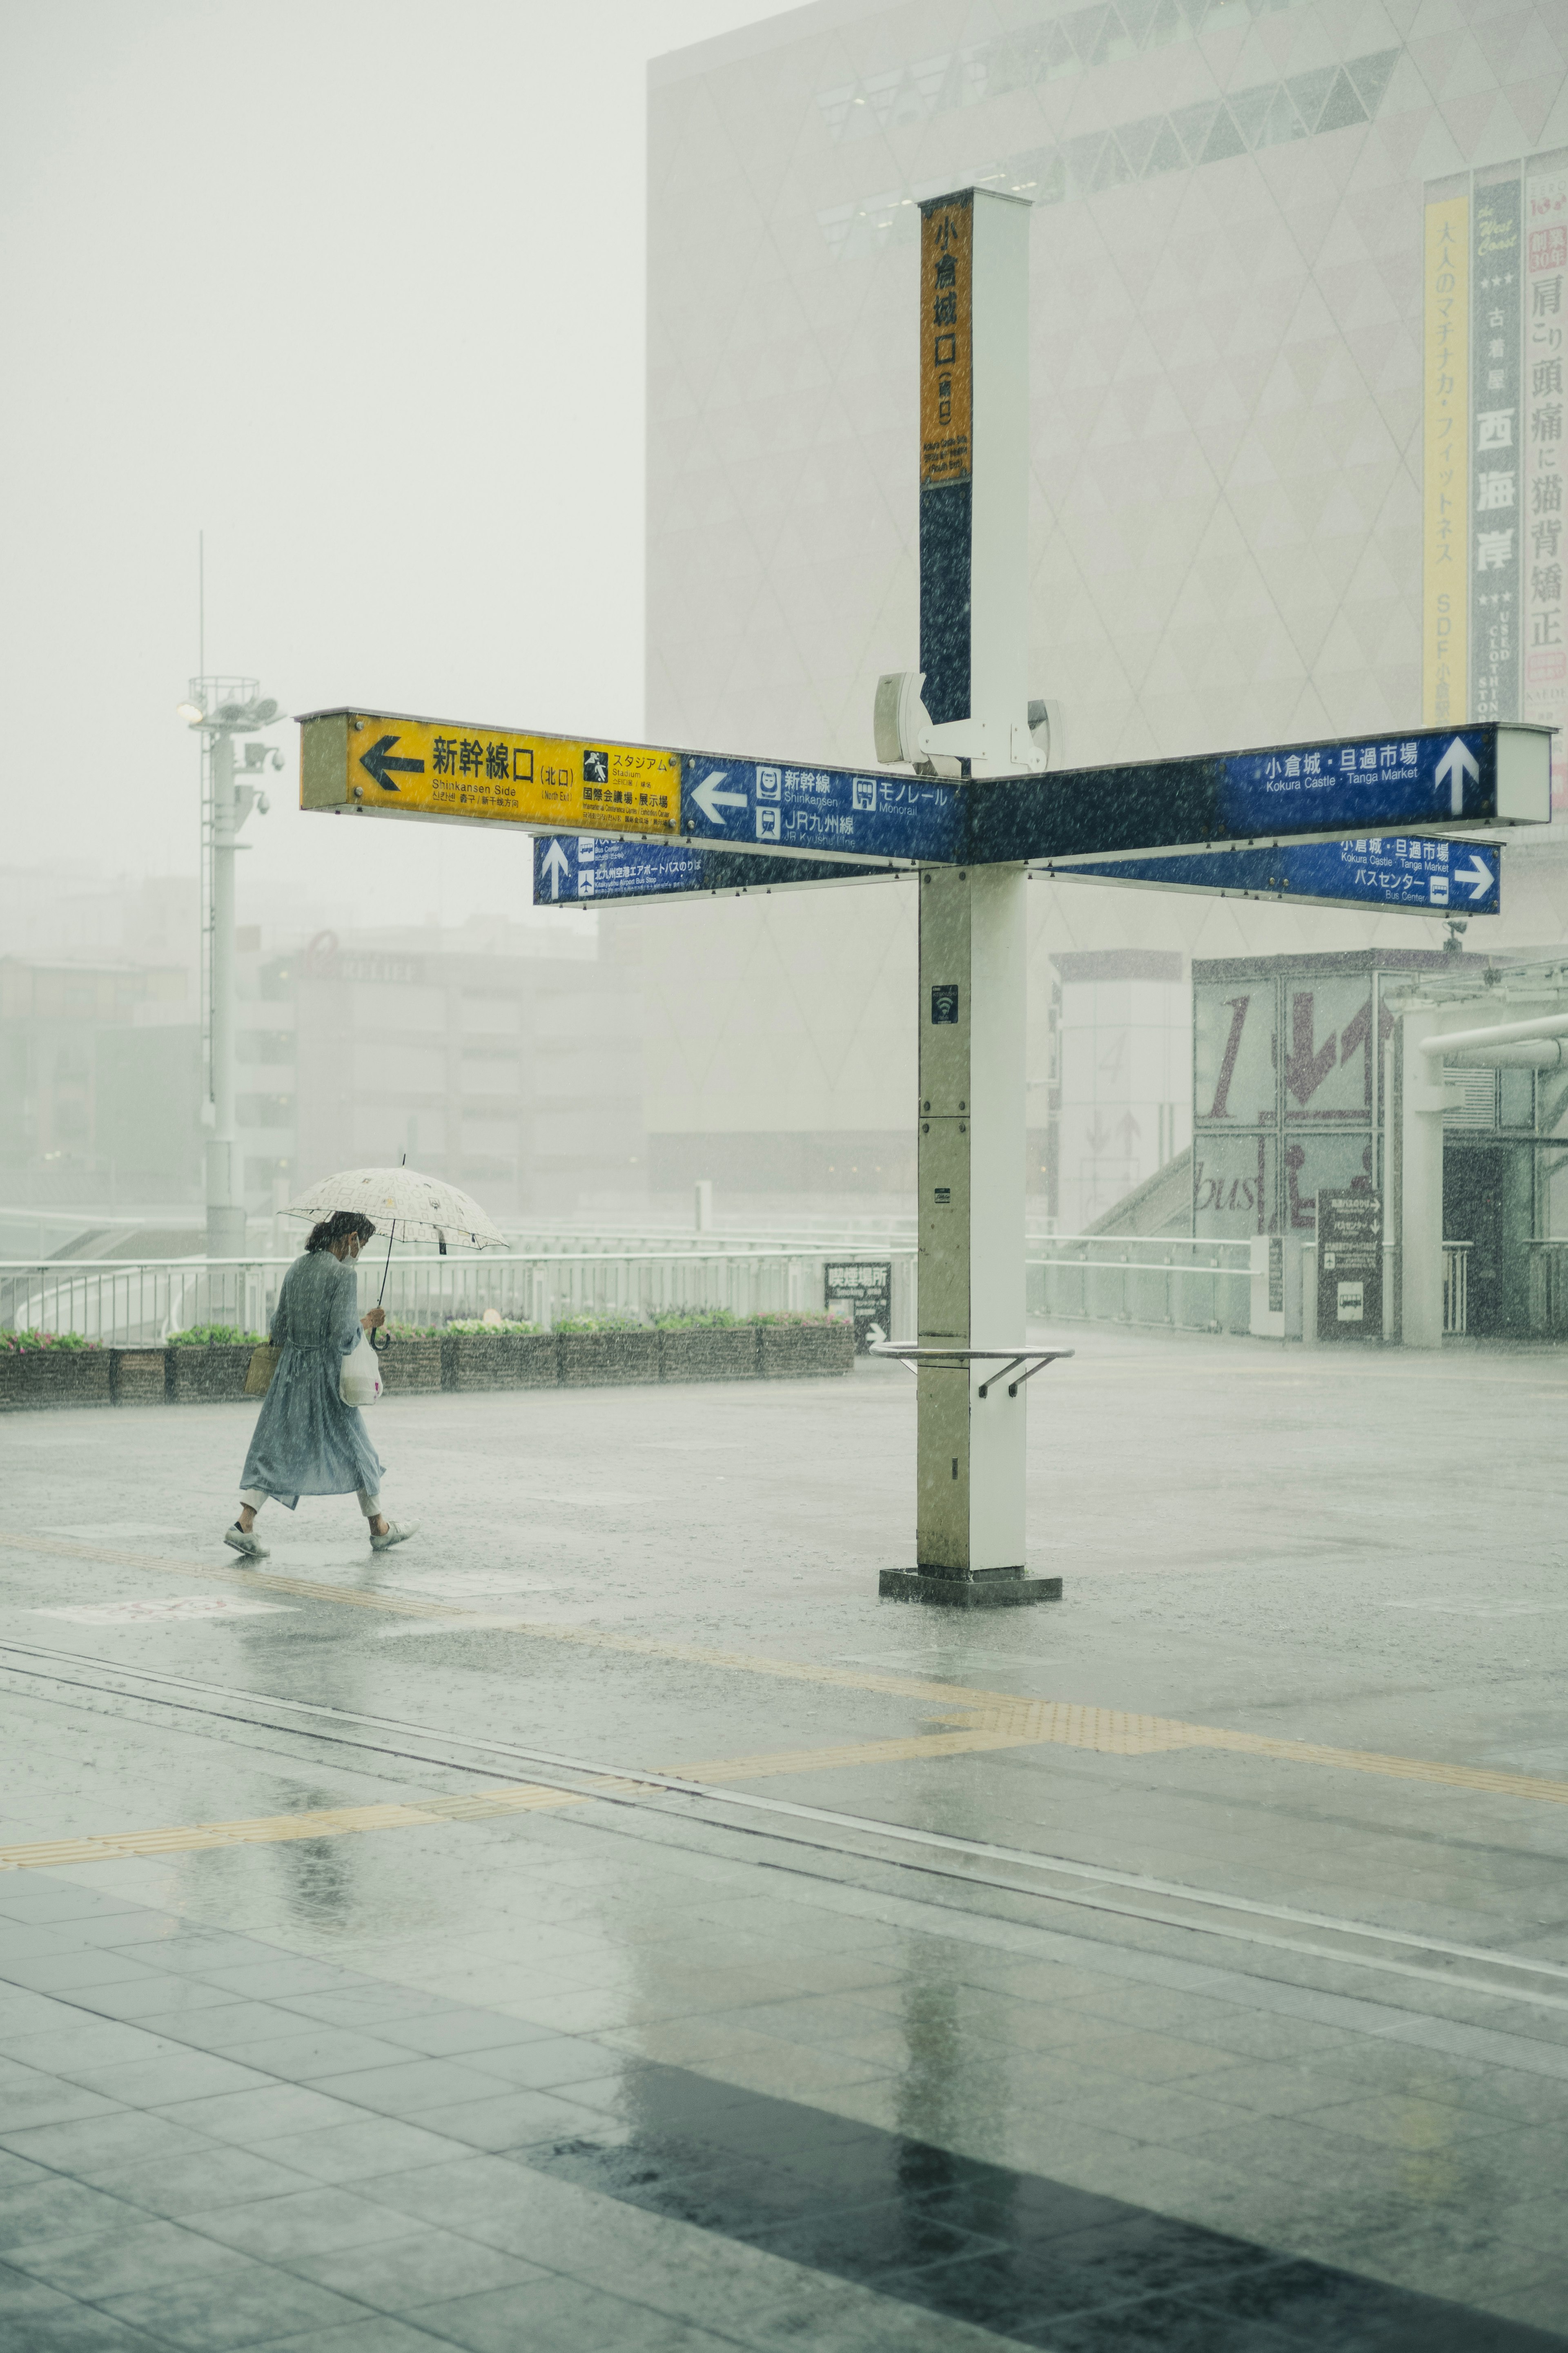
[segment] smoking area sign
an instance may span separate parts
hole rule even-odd
[[[854,1324],[856,1354],[868,1354],[873,1341],[890,1337],[891,1262],[829,1261],[825,1268],[825,1304],[829,1314]]]

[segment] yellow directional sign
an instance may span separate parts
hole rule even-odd
[[[301,716],[300,804],[304,808],[515,825],[523,828],[676,837],[680,820],[680,756],[675,752],[648,746],[559,737],[468,723],[339,709]]]

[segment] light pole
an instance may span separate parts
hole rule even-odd
[[[203,676],[190,681],[189,699],[178,706],[176,714],[201,735],[203,754],[202,832],[202,1008],[206,1089],[204,1103],[207,1257],[237,1258],[244,1255],[246,1229],[242,1162],[237,1133],[235,1078],[235,858],[238,834],[254,808],[265,815],[269,805],[258,781],[267,765],[283,766],[282,754],[261,744],[247,744],[244,780],[236,780],[236,737],[255,734],[277,720],[278,702],[261,697],[255,679]]]

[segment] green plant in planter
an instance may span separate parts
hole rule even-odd
[[[673,1331],[740,1328],[749,1326],[760,1319],[753,1317],[741,1317],[729,1311],[697,1311],[689,1313],[674,1312],[654,1315],[651,1320],[655,1329]]]
[[[401,1341],[437,1339],[442,1336],[443,1326],[421,1325],[395,1321],[388,1324],[380,1336]]]
[[[821,1312],[782,1311],[760,1314],[752,1319],[757,1325],[772,1327],[823,1327],[839,1320]]]
[[[253,1347],[267,1345],[267,1335],[258,1333],[249,1333],[237,1326],[219,1324],[209,1324],[170,1334],[167,1345],[180,1347],[207,1345],[247,1345]]]
[[[561,1319],[555,1325],[556,1332],[565,1334],[591,1334],[645,1331],[650,1328],[636,1316],[616,1314],[595,1314]]]
[[[447,1333],[466,1337],[496,1337],[508,1335],[537,1334],[541,1327],[531,1323],[520,1321],[503,1321],[497,1323],[488,1323],[481,1319],[454,1319],[444,1327]]]
[[[13,1353],[33,1353],[44,1351],[75,1352],[98,1349],[101,1344],[74,1332],[57,1334],[39,1331],[6,1332],[2,1335],[6,1351]]]

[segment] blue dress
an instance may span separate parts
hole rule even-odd
[[[361,1336],[356,1281],[352,1265],[321,1250],[297,1259],[284,1278],[271,1323],[270,1339],[282,1351],[261,1407],[240,1482],[242,1490],[259,1491],[293,1510],[301,1494],[379,1493],[384,1470],[366,1433],[360,1409],[343,1404],[339,1388],[342,1362]]]

